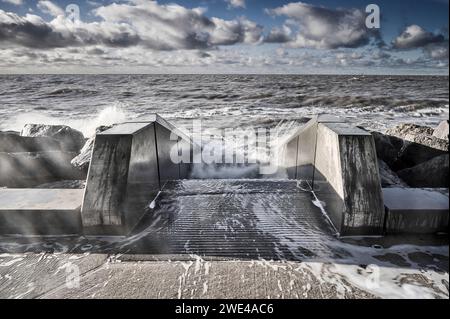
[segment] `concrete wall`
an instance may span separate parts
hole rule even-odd
[[[0,189],[0,234],[13,235],[61,235],[80,234],[82,230],[81,224],[80,209],[83,194],[83,190],[79,189]]]
[[[448,188],[447,195],[442,194],[440,190],[430,189],[408,188],[383,188],[383,194],[386,212],[385,230],[386,234],[407,234],[418,233],[423,234],[448,233],[449,215],[449,207]]]
[[[355,128],[339,119],[326,116],[318,116],[309,121],[286,145],[285,161],[288,172],[289,178],[308,181],[313,185],[318,198],[326,203],[326,210],[334,225],[341,235],[358,235],[381,234],[383,229],[384,209],[374,141],[370,134],[360,129]]]
[[[167,181],[185,178],[189,173],[190,166],[187,164],[173,163],[170,157],[170,153],[173,147],[177,152],[180,142],[190,146],[190,140],[175,128],[155,114],[149,122],[133,122],[123,123],[101,133],[97,134],[92,155],[82,207],[82,222],[86,234],[104,235],[126,235],[130,233],[142,217],[147,206],[164,186]]]

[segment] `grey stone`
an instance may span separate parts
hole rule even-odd
[[[0,153],[0,186],[25,188],[59,180],[81,180],[86,178],[85,174],[73,168],[70,162],[75,153],[65,152],[54,152],[15,153]]]
[[[61,143],[57,140],[53,138],[47,137],[26,137],[18,135],[14,133],[0,132],[0,152],[31,152],[54,151],[62,151]]]
[[[399,155],[399,160],[395,163],[393,167],[396,171],[414,166],[423,163],[432,159],[438,156],[448,153],[439,149],[434,148],[417,143],[406,141]]]
[[[401,170],[397,172],[398,176],[403,179],[406,183],[412,187],[449,187],[448,177],[449,179],[449,155],[445,154],[434,158],[428,161],[417,165],[413,167]]]
[[[92,154],[95,139],[95,135],[88,139],[82,148],[80,152],[76,157],[72,159],[71,163],[74,167],[83,171],[87,173],[89,166]],[[96,129],[96,134],[100,133],[112,127],[113,126],[101,126],[97,128]]]
[[[434,136],[440,139],[449,140],[449,122],[450,121],[446,120],[441,122],[440,123],[436,128],[433,133],[433,137]]]
[[[81,132],[64,125],[55,125],[33,124],[26,124],[23,129],[21,133],[22,136],[37,137],[51,137],[60,141],[64,151],[79,152],[85,142],[84,136]]]
[[[379,156],[395,171],[396,171],[411,167],[427,161],[433,158],[448,152],[448,140],[443,140],[433,136],[434,129],[429,127],[412,124],[402,124],[386,131],[386,134],[398,138],[403,139],[403,144],[399,151],[397,161],[392,162],[383,157],[385,156]],[[383,155],[383,150],[378,153]],[[380,144],[380,148],[386,146]],[[397,142],[394,146],[398,147]]]
[[[80,211],[83,194],[83,190],[41,189],[0,189],[0,234],[44,235],[81,234],[81,222]]]
[[[439,192],[430,190],[413,188],[384,188],[383,193],[384,203],[387,209],[386,224],[386,229],[387,233],[427,233],[446,232],[448,229],[449,213],[449,204],[448,197]]]
[[[386,135],[382,133],[378,132],[370,132],[374,138],[377,153],[377,157],[381,159],[391,167],[393,167],[398,162],[399,158],[400,152],[404,144],[402,139],[392,136]]]
[[[384,161],[379,159],[378,162],[382,187],[408,187],[408,186],[395,172],[391,170],[387,164]]]
[[[404,139],[404,140],[426,146],[430,148],[447,152],[449,144],[448,141],[443,140],[434,136],[433,137],[434,129],[429,127],[412,124],[402,124],[397,126],[386,131],[386,134],[389,135]]]

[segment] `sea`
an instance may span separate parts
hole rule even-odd
[[[204,127],[217,129],[274,127],[283,123],[291,123],[287,127],[296,128],[292,123],[304,123],[310,117],[317,114],[328,114],[338,116],[365,128],[381,131],[401,123],[415,123],[435,127],[440,121],[449,117],[449,76],[411,76],[297,75],[0,75],[0,130],[20,131],[26,123],[65,124],[81,131],[87,136],[93,135],[96,127],[131,120],[144,120],[154,113],[159,114],[180,128],[189,130],[193,120],[201,120]]]

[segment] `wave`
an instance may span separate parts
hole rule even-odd
[[[113,105],[105,108],[90,117],[80,118],[70,118],[47,115],[40,112],[29,112],[17,115],[11,118],[5,126],[1,129],[8,130],[20,130],[27,124],[63,125],[66,125],[82,132],[85,137],[93,136],[96,128],[103,125],[110,125],[127,121],[135,117],[136,116],[122,107],[117,105]]]
[[[89,89],[75,88],[59,88],[45,94],[45,95],[50,96],[64,96],[89,95],[89,96],[98,94],[99,92],[96,90]]]

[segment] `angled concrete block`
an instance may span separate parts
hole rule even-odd
[[[330,199],[330,204],[327,208],[329,215],[336,227],[342,235],[358,235],[381,234],[383,229],[384,211],[382,199],[381,186],[374,142],[371,134],[345,123],[333,123],[319,123],[317,133],[317,143],[314,167],[319,174],[315,176],[323,176],[331,187],[318,192],[320,194],[326,194]]]
[[[386,208],[386,233],[390,234],[409,233],[415,233],[430,234],[440,232],[448,232],[449,212],[449,198],[437,191],[430,189],[398,188],[383,188],[384,204]]]
[[[104,132],[97,134],[92,155],[85,192],[82,210],[82,221],[86,233],[124,234],[131,229],[137,221],[139,213],[128,208],[134,205],[142,206],[137,210],[142,212],[145,204],[142,200],[138,203],[132,203],[132,194],[139,199],[141,191],[147,193],[145,201],[151,193],[156,194],[159,188],[155,151],[148,151],[146,146],[154,148],[154,143],[155,136],[153,123],[124,123]],[[139,187],[135,187],[141,181],[146,181]]]
[[[0,234],[17,235],[60,235],[81,234],[82,232],[80,211],[83,194],[83,189],[0,189]]]
[[[190,140],[174,127],[155,114],[147,122],[128,122],[117,125],[110,129],[100,133],[96,137],[89,170],[82,210],[82,218],[85,234],[126,235],[131,232],[142,217],[147,206],[164,186],[167,181],[180,179],[180,164],[172,161],[170,154],[172,150],[178,151],[178,143],[180,139],[189,144]]]
[[[381,190],[381,186],[373,137],[367,132],[352,126],[340,119],[331,116],[319,115],[309,121],[286,143],[285,164],[289,178],[306,181],[313,187],[320,200],[325,202],[327,212],[337,230],[343,235],[365,235],[382,233],[384,213]]]

